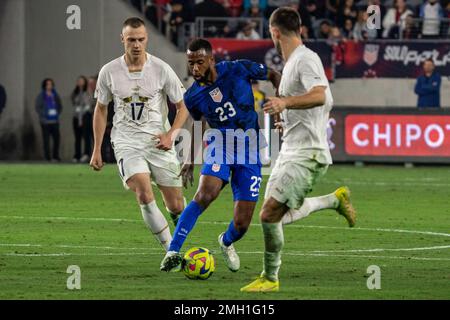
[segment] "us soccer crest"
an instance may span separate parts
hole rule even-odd
[[[378,59],[379,49],[379,45],[375,44],[366,44],[364,48],[363,60],[370,66],[371,66],[376,63]]]
[[[214,102],[219,103],[222,101],[223,97],[223,96],[219,88],[217,88],[213,90],[209,92],[209,93],[212,98]]]

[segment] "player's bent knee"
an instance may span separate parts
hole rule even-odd
[[[150,192],[148,191],[136,189],[136,195],[138,200],[140,204],[146,204],[151,203],[154,199],[154,198]]]
[[[172,213],[176,214],[180,214],[184,209],[184,203],[183,199],[175,201],[174,201],[170,203],[167,203],[167,209]]]
[[[260,218],[261,222],[266,223],[275,223],[280,221],[282,217],[283,213],[280,207],[276,205],[277,204],[272,201],[268,200],[264,204],[262,209],[260,213]]]

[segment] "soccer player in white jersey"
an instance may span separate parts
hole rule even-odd
[[[166,250],[172,239],[167,221],[155,202],[151,184],[151,179],[155,182],[162,193],[165,205],[175,223],[178,216],[184,209],[184,200],[181,187],[180,166],[173,146],[177,131],[182,127],[188,116],[188,112],[183,101],[184,87],[175,73],[168,64],[158,58],[147,53],[148,34],[144,22],[138,18],[129,18],[124,22],[121,37],[125,51],[124,55],[106,64],[100,71],[96,91],[97,103],[94,114],[94,150],[90,164],[94,170],[101,170],[103,163],[101,155],[101,147],[107,119],[107,105],[113,100],[115,111],[111,136],[111,142],[117,161],[120,176],[126,189],[134,190],[145,223]],[[176,105],[177,115],[171,128],[168,121],[167,96]]]
[[[346,218],[351,228],[355,223],[355,211],[350,201],[350,193],[347,187],[341,187],[331,194],[319,197],[305,198],[319,178],[324,175],[332,160],[327,141],[326,128],[333,100],[327,79],[319,56],[303,45],[301,38],[301,22],[299,14],[293,9],[282,7],[274,11],[270,19],[270,32],[276,48],[286,62],[279,87],[279,97],[269,97],[264,106],[264,111],[272,115],[280,114],[283,125],[283,143],[277,161],[267,184],[264,204],[260,213],[265,242],[264,269],[259,278],[240,290],[244,292],[266,292],[279,290],[278,274],[281,264],[281,252],[284,242],[282,225],[301,219],[316,211],[327,208],[334,209]]]

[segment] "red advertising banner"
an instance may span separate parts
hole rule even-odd
[[[217,61],[225,60],[248,59],[265,64],[272,68],[281,72],[284,66],[283,60],[274,47],[273,40],[240,40],[224,38],[208,38],[213,48],[214,54]],[[319,55],[323,64],[326,75],[329,81],[333,81],[332,52],[332,47],[323,41],[315,41],[313,42],[305,42],[305,45]]]
[[[361,42],[349,41],[341,42],[337,47],[342,53],[336,59],[335,74],[337,78],[373,78],[377,77],[400,78],[415,78],[423,73],[422,64],[426,59],[431,58],[434,60],[437,72],[443,76],[450,76],[450,41],[444,39],[437,41],[402,41],[394,40]]]
[[[345,116],[345,150],[348,155],[353,156],[402,156],[425,157],[450,157],[450,116],[444,115],[412,115],[390,114],[349,114]]]

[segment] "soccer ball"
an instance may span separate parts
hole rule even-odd
[[[205,248],[195,247],[188,250],[185,254],[183,260],[182,266],[182,270],[185,276],[190,279],[197,279],[206,280],[212,275],[215,270],[215,260],[213,256],[209,250]]]

